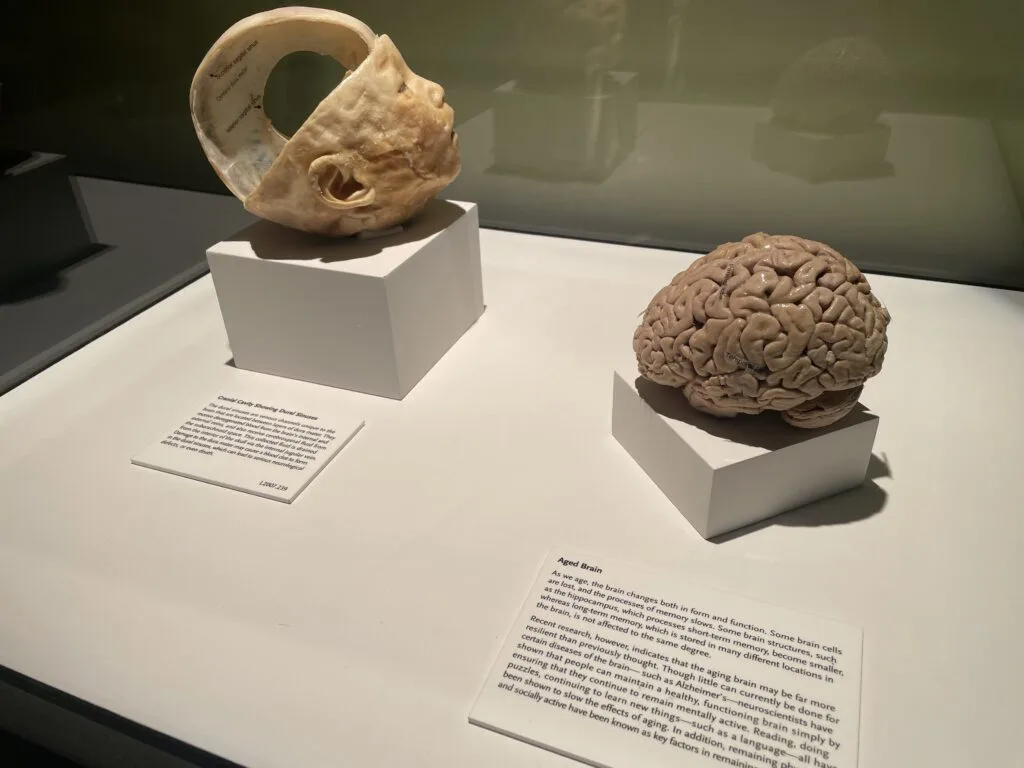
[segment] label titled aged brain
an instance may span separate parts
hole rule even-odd
[[[759,768],[856,768],[858,750],[861,632],[856,628],[631,568],[608,559],[555,552],[546,561],[469,717],[471,722],[602,767],[671,766]]]

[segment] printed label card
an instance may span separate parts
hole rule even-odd
[[[555,551],[546,561],[470,714],[470,722],[603,768],[632,768],[637,765],[706,768],[856,768],[858,753],[862,634],[858,628],[667,577],[602,558]]]
[[[344,408],[335,408],[328,413],[293,402],[281,402],[270,395],[256,398],[239,392],[228,392],[215,395],[159,441],[132,459],[134,464],[289,503],[295,498],[364,425],[362,418]]]

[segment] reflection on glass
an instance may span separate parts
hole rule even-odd
[[[888,66],[887,56],[873,43],[863,38],[838,38],[812,47],[784,71],[772,95],[770,120],[755,125],[754,158],[771,169],[813,182],[874,178],[892,173],[892,166],[886,160],[891,130],[888,124],[878,121],[883,108]]]
[[[684,14],[690,0],[672,0],[666,24],[668,32],[668,42],[665,59],[664,72],[664,88],[666,94],[678,93],[685,85],[685,80],[682,75],[681,63],[683,39],[682,40]]]
[[[458,0],[418,3],[407,0],[334,0],[322,4],[363,19],[377,32],[390,34],[414,70],[445,87],[461,138],[463,169],[448,195],[479,202],[484,224],[589,238],[703,250],[757,230],[799,234],[830,243],[865,269],[1024,287],[1024,49],[1017,34],[1024,26],[1024,5],[1007,0],[981,4],[862,0],[538,0],[503,4]],[[0,47],[0,148],[66,153],[76,173],[205,191],[222,191],[193,140],[186,99],[190,74],[219,32],[236,20],[268,5],[244,0],[141,4],[120,0],[82,0],[89,12],[61,21],[41,3],[9,4]],[[266,96],[281,122],[298,126],[335,72],[309,61],[281,65]]]
[[[495,89],[493,107],[493,171],[549,180],[604,180],[628,155],[635,145],[638,99],[636,73],[613,71],[620,59],[627,22],[627,0],[528,0],[522,3],[516,30],[519,75]]]

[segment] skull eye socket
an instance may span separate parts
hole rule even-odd
[[[353,177],[348,176],[336,167],[332,167],[321,176],[321,188],[327,197],[335,201],[348,201],[356,197],[358,193],[365,192],[365,187]]]
[[[352,173],[336,164],[331,157],[321,157],[314,161],[309,170],[310,179],[321,200],[330,207],[340,210],[346,210],[371,205],[375,199],[375,190],[366,186],[354,177]]]
[[[403,81],[399,87],[398,92],[398,93],[402,93],[408,90],[408,86],[406,82]]]

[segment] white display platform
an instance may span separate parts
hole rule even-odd
[[[894,174],[894,167],[886,160],[892,129],[888,124],[879,122],[860,132],[834,135],[797,131],[785,128],[773,120],[756,123],[754,131],[753,158],[767,167],[814,183],[847,179],[885,178]]]
[[[865,768],[1018,766],[1024,668],[1019,659],[1024,625],[1024,522],[1020,499],[1024,364],[1024,293],[872,275],[872,288],[894,314],[884,371],[865,388],[863,405],[881,417],[869,479],[862,487],[710,542],[701,537],[610,435],[611,373],[631,352],[632,333],[653,292],[693,261],[691,254],[484,230],[481,239],[487,312],[403,401],[277,378],[281,390],[352,402],[369,425],[291,506],[132,466],[128,458],[207,392],[249,372],[234,370],[212,280],[200,279],[0,397],[0,666],[78,698],[32,696],[34,709],[0,691],[0,726],[62,750],[90,766],[125,766],[124,742],[143,726],[166,736],[149,743],[164,750],[171,738],[240,765],[264,768],[575,768],[568,759],[470,725],[466,719],[545,555],[557,544],[597,551],[699,584],[864,628],[859,762]],[[85,733],[63,727],[62,714],[87,704],[104,710]],[[939,365],[969,352],[967,360],[1000,362],[997,377],[968,364]],[[132,765],[163,766],[181,762],[136,759]],[[119,730],[115,715],[137,725]]]
[[[244,369],[398,399],[403,398],[483,313],[478,214],[476,204],[434,200],[400,231],[375,237],[334,239],[314,236],[261,220],[207,251],[210,269],[236,365]]]
[[[879,420],[860,406],[839,422],[823,429],[809,430],[791,427],[776,414],[720,419],[691,409],[679,389],[654,384],[637,376],[635,365],[618,368],[614,373],[612,431],[617,440],[702,536],[709,539],[863,484],[868,469]]]

